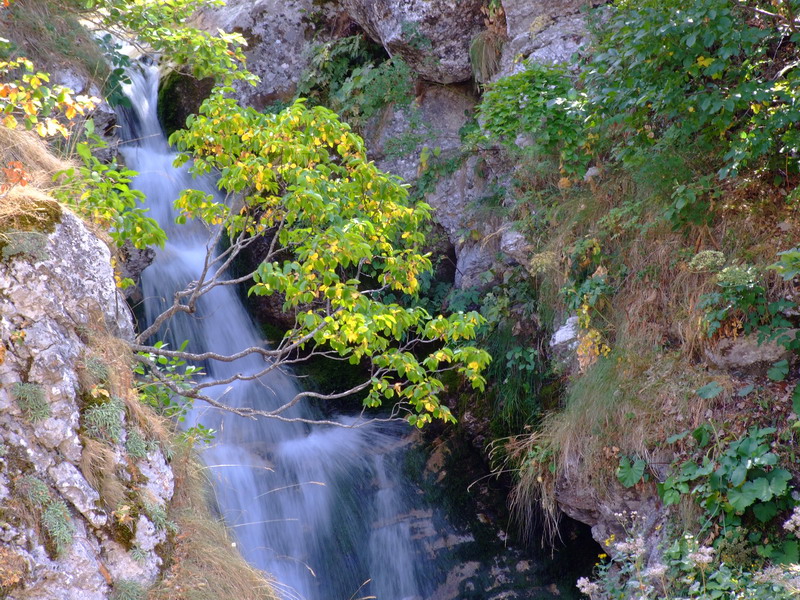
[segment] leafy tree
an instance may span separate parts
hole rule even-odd
[[[390,291],[417,296],[420,276],[431,268],[430,259],[422,252],[423,226],[430,217],[430,206],[411,202],[401,181],[378,170],[366,157],[363,141],[325,107],[308,107],[301,99],[279,114],[262,114],[225,97],[226,88],[220,88],[202,105],[199,116],[189,118],[188,129],[174,133],[170,141],[185,152],[178,162],[192,160],[193,173],[219,172],[219,188],[238,201],[225,203],[202,191],[188,191],[175,203],[181,212],[179,220],[198,219],[229,237],[231,245],[216,257],[209,252],[206,269],[192,286],[177,294],[173,304],[137,337],[140,343],[159,331],[174,315],[192,312],[198,299],[215,287],[255,279],[249,293],[261,295],[281,294],[285,309],[297,311],[296,323],[274,350],[254,346],[231,356],[138,346],[134,349],[169,359],[230,361],[249,353],[260,354],[269,360],[257,377],[295,361],[298,350],[306,357],[320,356],[367,365],[370,376],[348,391],[327,395],[304,391],[276,410],[230,409],[242,415],[289,419],[281,414],[304,397],[331,400],[366,391],[365,405],[375,407],[387,400],[419,427],[435,418],[452,422],[452,414],[439,400],[443,371],[455,370],[479,390],[485,383],[480,373],[489,361],[488,353],[460,342],[473,338],[482,318],[476,313],[433,316],[420,306],[405,306],[382,299]],[[253,273],[232,280],[224,276],[232,260],[258,236],[266,236],[272,241],[264,260]],[[227,409],[202,391],[221,382],[203,382],[187,390],[165,380],[176,392]],[[228,380],[253,379],[254,374],[238,375]]]

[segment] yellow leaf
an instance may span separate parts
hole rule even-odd
[[[758,114],[761,110],[761,105],[757,103],[751,103],[750,107],[754,114]]]
[[[18,123],[16,119],[13,115],[6,115],[3,119],[3,125],[10,129],[16,129]]]
[[[713,58],[701,56],[697,58],[697,63],[702,67],[707,67],[713,64],[714,60]]]

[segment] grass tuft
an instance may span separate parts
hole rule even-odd
[[[12,394],[23,413],[25,419],[29,422],[33,424],[51,417],[51,410],[46,398],[44,388],[40,385],[32,383],[22,383],[18,382],[13,385]]]

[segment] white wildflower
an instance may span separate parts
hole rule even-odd
[[[712,547],[704,546],[700,546],[696,551],[689,554],[688,557],[695,565],[702,568],[714,561],[714,550]]]
[[[795,506],[792,514],[788,520],[783,523],[783,527],[787,532],[794,533],[798,537],[800,537],[800,505]]]
[[[639,557],[643,555],[645,551],[645,543],[643,537],[638,537],[622,542],[616,543],[614,547],[616,551],[622,554],[625,554],[631,557]]]
[[[665,575],[667,570],[667,566],[663,564],[655,564],[647,569],[644,574],[649,578],[653,579],[657,578],[661,578]]]
[[[576,586],[580,592],[591,597],[595,594],[599,593],[600,589],[599,585],[595,582],[590,581],[587,577],[582,577],[577,580]]]

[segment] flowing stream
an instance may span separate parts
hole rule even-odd
[[[371,596],[383,600],[400,600],[428,598],[439,578],[413,534],[408,515],[418,508],[410,486],[402,480],[400,470],[406,428],[401,425],[352,429],[281,422],[268,419],[248,420],[197,403],[188,420],[216,429],[215,441],[202,455],[212,472],[219,511],[235,534],[240,551],[250,563],[276,577],[283,597],[310,600],[346,600]],[[199,224],[175,225],[172,204],[184,188],[214,190],[213,182],[192,179],[185,170],[172,168],[174,158],[156,118],[157,74],[154,68],[146,67],[131,73],[130,97],[134,108],[122,111],[123,154],[129,167],[140,173],[133,184],[147,195],[147,207],[167,233],[168,243],[142,277],[146,317],[149,322],[172,301],[173,293],[198,278],[203,264],[209,232]],[[226,286],[217,288],[203,298],[195,314],[174,319],[158,334],[173,346],[189,339],[188,349],[197,352],[211,349],[223,355],[264,343],[235,290]],[[233,384],[215,392],[229,405],[270,409],[282,404],[297,392],[296,382],[287,375],[275,372],[260,380]],[[203,366],[209,379],[222,379],[236,372],[252,373],[265,364],[260,356],[250,356],[231,363],[210,363]],[[317,416],[312,407],[297,407],[293,415],[311,418]]]

